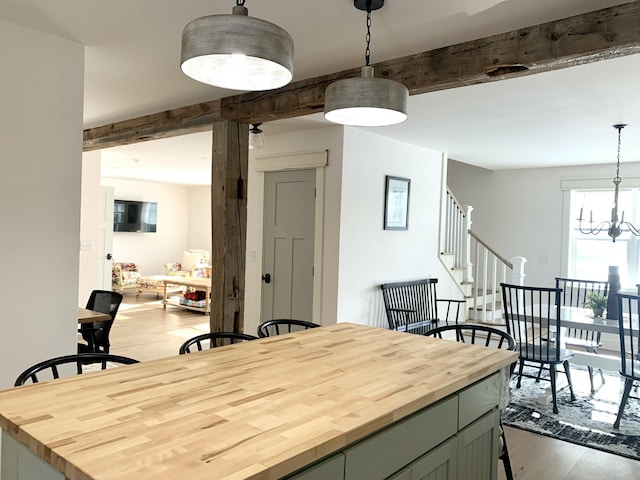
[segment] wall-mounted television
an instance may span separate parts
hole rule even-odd
[[[152,202],[121,200],[114,200],[114,215],[113,232],[156,232],[157,216],[157,202]]]

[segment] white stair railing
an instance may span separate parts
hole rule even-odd
[[[443,232],[441,252],[454,255],[453,268],[464,269],[464,283],[471,286],[467,295],[467,303],[469,307],[469,320],[487,323],[502,323],[501,297],[500,282],[524,285],[524,265],[527,260],[523,257],[515,257],[508,261],[470,229],[472,206],[462,206],[457,200],[451,191],[447,188],[443,214]]]
[[[461,268],[465,267],[465,237],[469,227],[467,217],[467,207],[462,206],[457,200],[451,191],[447,187],[444,211],[444,231],[443,242],[441,252],[453,255],[453,264],[454,268]]]

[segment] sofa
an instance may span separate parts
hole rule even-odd
[[[210,270],[208,266],[209,262],[209,253],[207,250],[195,249],[191,249],[183,251],[181,262],[165,263],[165,273],[169,276],[176,276],[207,278],[209,275]]]
[[[112,290],[121,293],[126,289],[133,288],[133,289],[137,288],[138,280],[141,276],[138,264],[131,262],[114,262],[112,265]]]

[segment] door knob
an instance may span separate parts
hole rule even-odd
[[[271,283],[271,275],[269,273],[265,273],[267,274],[262,275],[262,280],[267,284]]]
[[[113,258],[111,253],[107,253],[106,255],[106,259],[109,260],[111,260]]]

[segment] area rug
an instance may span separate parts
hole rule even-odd
[[[515,374],[510,383],[511,398],[503,416],[503,424],[565,441],[634,459],[640,460],[640,399],[630,398],[626,407],[618,431],[613,427],[622,394],[623,382],[618,374],[611,372],[604,372],[606,382],[602,385],[599,373],[594,379],[596,392],[591,395],[587,369],[572,366],[571,371],[576,400],[572,403],[566,381],[562,382],[565,374],[559,373],[558,414],[553,414],[551,402],[544,404],[539,403],[538,398],[545,398],[545,390],[549,385],[549,381],[537,383],[532,378],[522,378],[522,388],[515,389],[516,379]],[[639,394],[632,390],[632,396]]]

